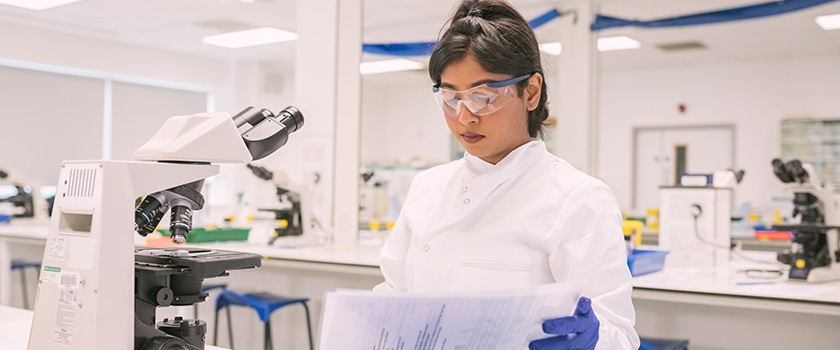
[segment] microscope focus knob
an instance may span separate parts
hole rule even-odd
[[[157,290],[155,295],[155,299],[159,306],[169,306],[172,302],[174,298],[174,293],[170,288],[166,287],[162,287]]]

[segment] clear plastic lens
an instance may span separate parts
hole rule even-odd
[[[434,94],[438,102],[441,106],[445,115],[449,117],[456,117],[460,112],[463,105],[475,115],[481,116],[490,114],[506,106],[515,96],[513,92],[508,86],[495,88],[489,87],[485,85],[481,85],[464,91],[453,91],[441,88]]]

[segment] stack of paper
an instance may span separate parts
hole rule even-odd
[[[0,322],[0,349],[9,350],[26,349],[30,332],[31,321],[20,321],[18,322],[10,322],[6,323]]]
[[[559,283],[506,291],[422,294],[412,293],[380,293],[368,291],[342,290],[327,293],[322,321],[320,350],[364,349],[369,350],[526,349],[531,340],[547,337],[540,329],[544,319],[572,316],[583,287],[583,283]]]

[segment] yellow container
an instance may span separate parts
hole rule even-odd
[[[648,228],[653,229],[658,229],[659,227],[658,219],[659,217],[659,209],[653,208],[652,209],[648,209],[646,215],[646,224]]]
[[[640,221],[630,220],[623,220],[623,232],[625,237],[633,237],[633,233],[635,230],[635,241],[633,244],[634,248],[637,248],[641,245],[642,229],[644,227],[644,223]]]

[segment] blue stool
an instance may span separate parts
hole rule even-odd
[[[306,322],[309,338],[309,342],[310,350],[314,350],[310,321],[309,310],[307,304],[308,298],[288,298],[266,293],[260,293],[242,294],[225,288],[216,299],[216,306],[215,325],[218,325],[218,316],[221,308],[227,308],[228,326],[230,345],[233,349],[233,337],[232,324],[229,309],[234,305],[250,307],[256,310],[265,329],[264,348],[268,350],[272,349],[270,320],[270,316],[273,311],[288,305],[299,303],[303,305],[306,313]],[[217,345],[218,326],[214,330],[214,345]]]
[[[215,289],[226,289],[227,285],[228,284],[214,284],[212,285],[202,285],[201,292],[203,293],[208,292]],[[194,305],[194,319],[198,319],[198,303],[197,303],[195,304]]]
[[[640,350],[686,350],[688,346],[689,340],[662,339],[656,338],[645,338],[641,338],[641,345]]]
[[[29,309],[28,296],[25,269],[30,267],[35,268],[40,272],[41,264],[40,262],[30,262],[12,261],[11,271],[20,270],[23,304],[25,309]]]

